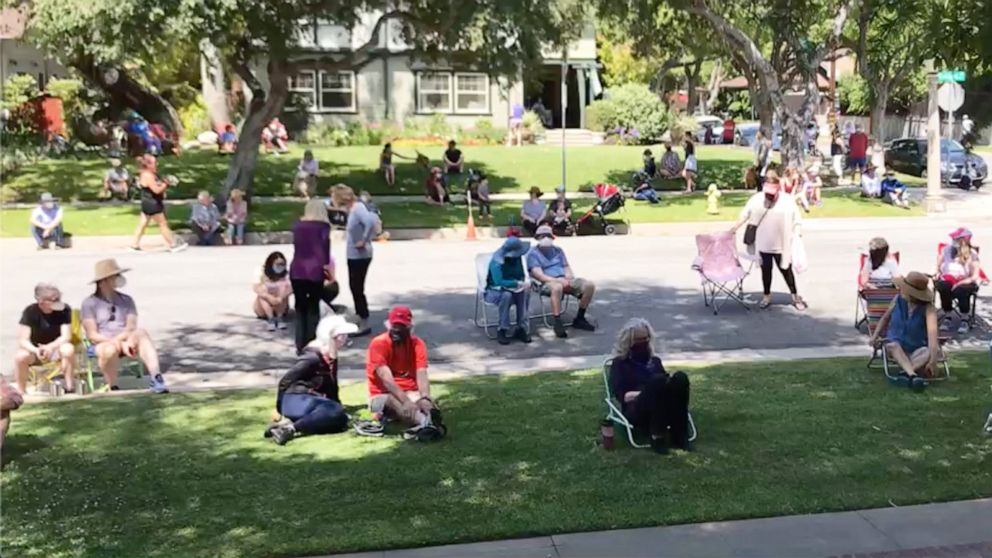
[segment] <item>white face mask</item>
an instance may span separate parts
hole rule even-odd
[[[126,279],[124,276],[120,275],[116,277],[114,285],[116,289],[121,289],[125,287],[127,283]]]
[[[538,242],[539,247],[544,248],[551,248],[553,245],[553,239],[548,237],[543,237],[545,238],[541,238]]]

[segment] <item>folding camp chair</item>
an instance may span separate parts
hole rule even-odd
[[[860,329],[862,324],[866,323],[867,317],[867,302],[862,293],[864,286],[861,276],[861,271],[864,267],[869,255],[865,253],[861,253],[859,257],[859,263],[857,281],[858,294],[856,300],[855,329]],[[892,255],[896,262],[900,262],[900,253],[895,251]]]
[[[78,328],[79,336],[83,349],[82,356],[85,367],[87,387],[91,393],[97,392],[95,377],[102,377],[96,353],[96,346],[85,336],[85,331],[80,324]],[[145,373],[144,363],[137,357],[122,357],[120,359],[119,375],[123,375],[129,372],[139,379],[143,377]],[[73,314],[74,328],[79,322],[78,311],[74,309]],[[99,391],[109,391],[111,385],[104,384]]]
[[[741,257],[737,252],[735,235],[728,232],[696,235],[698,255],[692,265],[692,269],[699,272],[703,294],[704,306],[713,308],[714,314],[718,314],[721,306],[730,300],[736,301],[749,311],[750,308],[743,292],[743,282],[753,268],[753,261],[749,259],[746,269],[741,262]]]
[[[613,359],[607,359],[603,366],[603,376],[606,394],[605,399],[607,406],[607,419],[623,427],[626,431],[629,442],[633,448],[647,448],[651,445],[639,443],[634,439],[634,427],[622,412],[622,404],[612,395],[610,384],[609,374]],[[690,411],[688,414],[689,442],[694,442],[697,437],[697,431]]]
[[[954,311],[968,324],[969,328],[973,328],[976,317],[976,310],[978,298],[978,291],[976,290],[971,294],[970,301],[970,312],[966,315],[961,313],[956,299],[952,302]],[[989,278],[983,269],[979,269],[979,286],[987,286],[990,282]],[[941,256],[947,247],[947,243],[939,243],[937,253]],[[976,254],[979,252],[979,247],[972,247]]]
[[[476,293],[474,322],[477,327],[484,329],[485,334],[491,339],[496,338],[496,329],[498,326],[498,321],[490,321],[487,310],[490,307],[496,308],[496,305],[486,302],[485,295],[489,266],[492,257],[492,253],[481,253],[476,255],[475,262],[477,285]],[[526,282],[528,276],[526,268],[524,272]],[[517,325],[515,321],[511,320],[511,326]],[[527,310],[529,318],[529,311],[529,307]]]
[[[37,391],[41,391],[46,385],[50,395],[55,396],[61,395],[59,384],[54,381],[62,375],[61,362],[47,362],[30,366],[28,378],[29,383],[33,385]],[[79,319],[79,313],[78,309],[71,312],[70,342],[76,349],[76,359],[78,365],[82,344],[81,326]],[[82,382],[77,382],[76,387],[78,393],[82,386]]]
[[[868,334],[869,338],[874,334],[882,317],[888,309],[895,297],[900,295],[898,289],[894,287],[875,289],[865,289],[861,291],[866,303],[866,320]],[[885,331],[879,333],[879,344],[873,348],[872,356],[866,366],[870,368],[879,360],[885,375],[888,379],[893,380],[897,378],[900,371],[897,367],[890,367],[889,356],[884,339]],[[949,338],[943,337],[938,337],[939,347],[938,364],[942,365],[944,375],[927,378],[928,381],[946,379],[950,377],[950,372],[944,347]]]

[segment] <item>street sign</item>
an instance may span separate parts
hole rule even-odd
[[[937,76],[938,83],[960,83],[966,81],[966,72],[959,70],[945,70],[939,72]]]
[[[963,87],[957,83],[945,83],[938,88],[938,104],[940,108],[947,112],[955,112],[963,105],[965,94]]]

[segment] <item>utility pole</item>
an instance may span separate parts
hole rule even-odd
[[[568,44],[563,47],[562,57],[561,74],[560,116],[561,120],[561,161],[562,165],[561,176],[561,185],[567,188],[566,151],[566,112],[568,97],[567,79],[568,67]]]
[[[927,158],[927,182],[926,209],[928,214],[946,212],[946,205],[941,192],[941,156],[940,145],[941,141],[939,108],[938,103],[938,86],[937,73],[932,60],[928,64],[928,88],[929,92],[927,130],[928,147]]]

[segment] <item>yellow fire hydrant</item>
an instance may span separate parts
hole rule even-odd
[[[722,194],[715,183],[711,183],[708,187],[707,192],[707,213],[710,214],[715,215],[720,213],[719,204],[719,199],[722,195]]]

